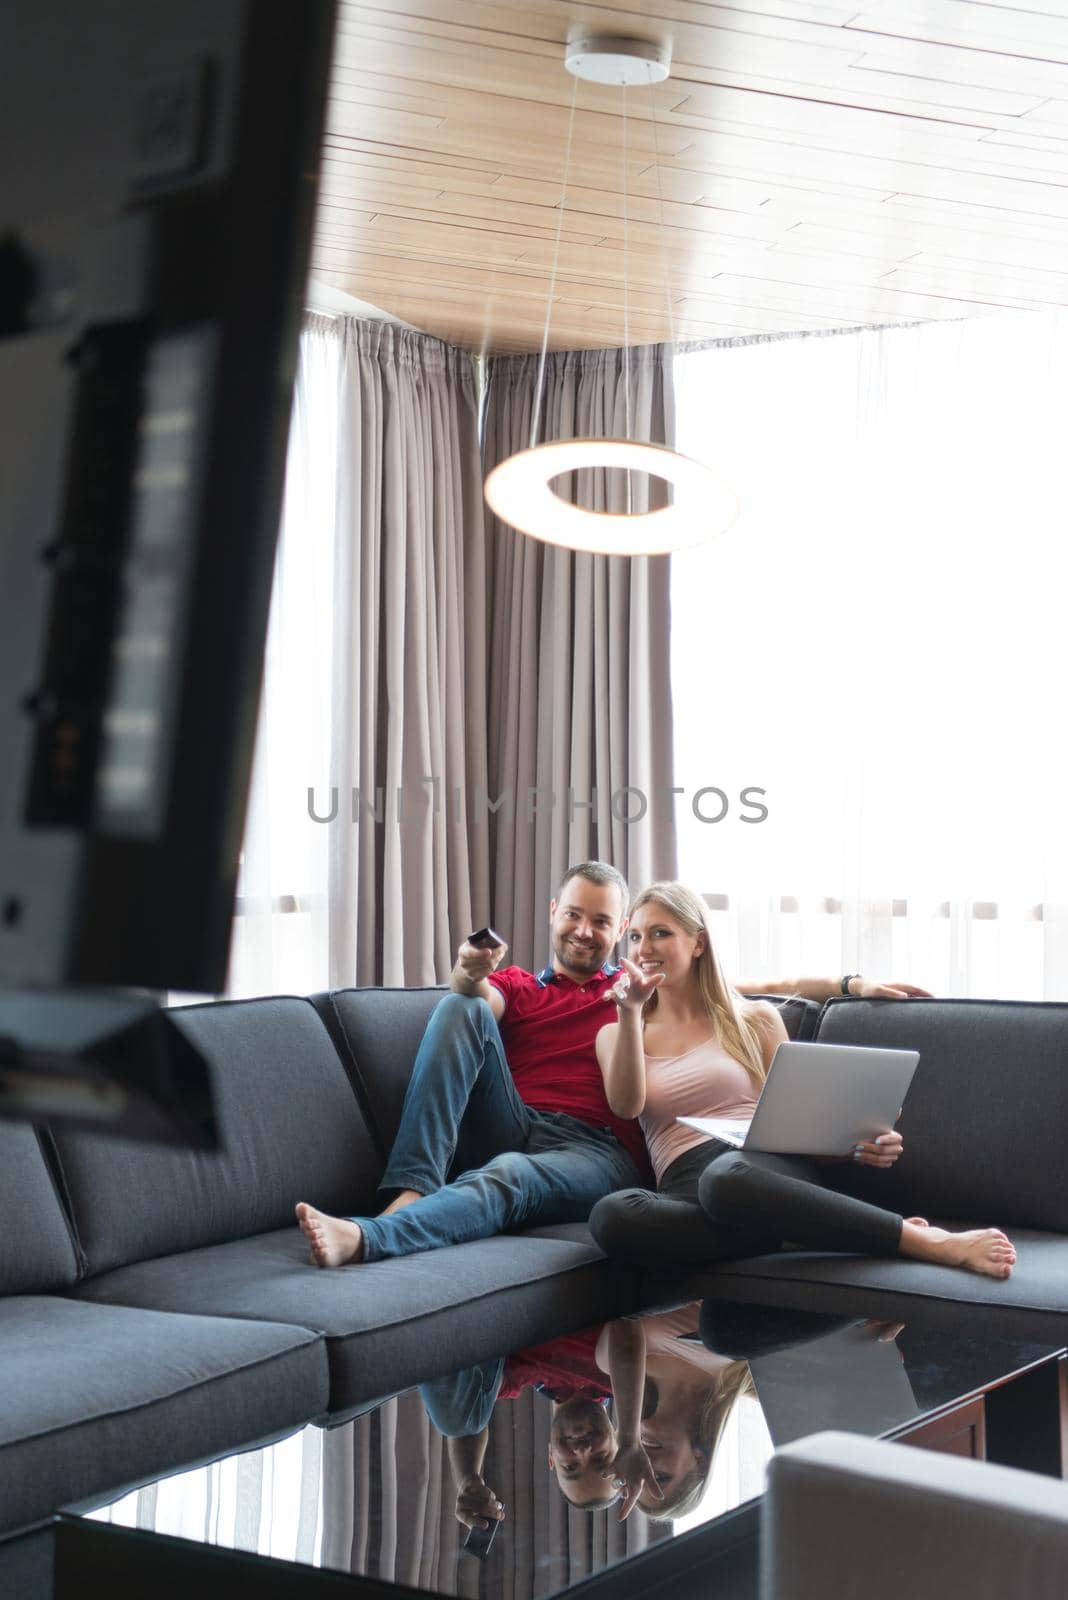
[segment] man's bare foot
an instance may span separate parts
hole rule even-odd
[[[307,1203],[301,1202],[296,1205],[296,1213],[300,1227],[310,1245],[310,1260],[319,1267],[335,1267],[361,1261],[363,1256],[363,1235],[359,1225],[349,1219],[336,1218],[320,1212]]]
[[[900,1247],[901,1253],[914,1258],[962,1268],[999,1279],[1008,1279],[1016,1260],[1015,1247],[1000,1229],[977,1229],[954,1234],[945,1230],[906,1221],[903,1226]]]
[[[915,1227],[922,1228],[929,1228],[930,1226],[928,1219],[916,1216],[903,1219],[909,1224]]]
[[[385,1216],[404,1208],[423,1197],[421,1193],[412,1189],[404,1189],[383,1209],[380,1215]]]

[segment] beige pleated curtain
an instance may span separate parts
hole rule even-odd
[[[510,798],[488,818],[494,925],[510,937],[512,958],[524,966],[541,965],[547,954],[546,921],[550,894],[567,865],[581,858],[605,858],[622,870],[635,890],[655,878],[675,876],[677,859],[672,770],[669,558],[604,557],[573,553],[516,533],[487,512],[488,660],[488,771],[493,799]],[[660,345],[620,350],[596,350],[551,354],[546,362],[537,440],[594,436],[674,442],[671,347]],[[536,355],[490,360],[484,408],[484,470],[529,444],[539,374]],[[564,493],[589,510],[627,510],[626,476],[603,468],[579,472]],[[636,474],[631,484],[631,511],[655,509],[663,483]]]
[[[485,782],[485,719],[480,671],[470,666],[484,657],[483,521],[474,375],[470,356],[437,340],[388,324],[343,321],[339,390],[336,568],[333,616],[333,709],[331,782],[346,813],[330,831],[330,984],[414,984],[438,981],[448,973],[456,945],[488,898],[488,837],[466,825],[466,794]]]
[[[675,871],[667,558],[593,557],[551,548],[496,522],[482,506],[482,472],[528,441],[538,373],[537,356],[489,360],[480,461],[474,372],[468,355],[420,334],[387,324],[339,322],[338,457],[332,655],[331,784],[340,812],[329,833],[329,983],[430,983],[447,977],[458,942],[471,928],[491,920],[509,940],[512,960],[531,967],[547,958],[547,906],[559,875],[571,860],[599,855],[619,866],[635,886]],[[668,441],[673,435],[670,352],[660,347],[551,355],[545,368],[541,437],[621,435]],[[598,469],[577,474],[577,501],[594,509],[624,509],[625,482]],[[648,505],[649,479],[635,482],[634,510]]]

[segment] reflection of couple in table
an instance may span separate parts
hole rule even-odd
[[[800,1408],[806,1433],[820,1426],[852,1426],[875,1433],[916,1413],[915,1403],[893,1340],[901,1327],[792,1310],[712,1301],[610,1322],[423,1385],[420,1392],[431,1421],[445,1437],[457,1492],[456,1515],[464,1526],[484,1528],[508,1514],[483,1472],[494,1408],[530,1387],[543,1394],[552,1409],[548,1465],[564,1497],[576,1508],[591,1511],[618,1503],[621,1521],[637,1507],[654,1519],[679,1518],[701,1503],[725,1428],[740,1398],[758,1395],[774,1443],[796,1436],[792,1415]],[[828,1378],[813,1422],[811,1382],[822,1371]]]

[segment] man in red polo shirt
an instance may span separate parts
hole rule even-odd
[[[523,1227],[585,1220],[602,1195],[653,1181],[638,1123],[615,1116],[608,1105],[594,1047],[595,1034],[615,1014],[604,1001],[618,971],[611,958],[626,926],[629,895],[624,877],[606,862],[592,861],[571,866],[550,906],[551,962],[537,975],[512,967],[498,971],[506,949],[461,945],[447,995],[433,1012],[415,1061],[396,1137],[379,1189],[394,1196],[379,1217],[336,1218],[301,1202],[295,1208],[316,1265],[326,1267],[403,1255]],[[786,987],[820,998],[839,992],[838,980],[797,980]],[[860,992],[875,995],[902,992],[867,984]]]
[[[498,1402],[517,1398],[525,1389],[536,1389],[552,1406],[548,1463],[565,1498],[577,1507],[590,1510],[614,1503],[620,1491],[605,1484],[603,1472],[616,1456],[617,1437],[606,1407],[613,1394],[612,1380],[596,1361],[597,1346],[606,1329],[601,1324],[421,1385],[420,1394],[432,1424],[448,1440],[448,1457],[457,1488],[456,1516],[465,1526],[486,1528],[490,1521],[504,1521],[505,1509],[482,1475],[493,1415]]]
[[[603,1000],[617,972],[610,959],[626,925],[627,885],[619,871],[602,862],[587,862],[571,868],[550,908],[552,961],[539,975],[512,968],[497,973],[506,947],[485,950],[463,943],[450,980],[451,990],[432,1015],[415,1060],[397,1135],[379,1188],[395,1196],[383,1214],[374,1218],[331,1218],[302,1203],[296,1210],[317,1265],[330,1266],[402,1255],[528,1226],[585,1220],[597,1199],[615,1190],[651,1181],[639,1126],[610,1112],[593,1046],[596,1033],[615,1012]]]

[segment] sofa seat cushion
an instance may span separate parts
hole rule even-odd
[[[59,1131],[55,1139],[89,1273],[282,1227],[292,1217],[294,1202],[309,1194],[325,1209],[352,1214],[373,1204],[382,1164],[339,1056],[317,1012],[305,998],[274,997],[176,1008],[169,1015],[210,1065],[223,1148],[219,1153],[143,1145],[89,1133]]]
[[[608,1266],[583,1225],[569,1225],[461,1244],[402,1258],[327,1270],[310,1265],[304,1240],[295,1225],[286,1230],[126,1267],[80,1285],[77,1295],[96,1302],[300,1324],[325,1334],[330,1366],[330,1410],[337,1412],[488,1358],[608,1318],[634,1306],[635,1280]]]
[[[1068,1343],[1068,1237],[1036,1230],[1015,1228],[1008,1230],[1017,1250],[1017,1263],[1009,1280],[998,1280],[967,1271],[898,1258],[877,1258],[791,1249],[734,1262],[684,1275],[646,1274],[642,1281],[642,1300],[645,1305],[660,1305],[709,1296],[851,1316],[909,1323],[910,1317],[928,1328],[1061,1345]],[[980,1224],[946,1220],[939,1225],[956,1230]]]
[[[98,1305],[58,1296],[11,1296],[0,1302],[0,1522],[6,1529],[24,1525],[65,1505],[109,1498],[142,1482],[292,1430],[321,1410],[328,1391],[323,1342],[312,1332],[298,1327]]]
[[[0,1213],[5,1221],[0,1236],[0,1294],[28,1294],[64,1288],[77,1280],[80,1263],[72,1233],[46,1160],[38,1131],[27,1124],[0,1122]]]

